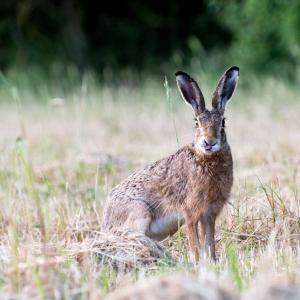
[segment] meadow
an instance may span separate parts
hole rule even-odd
[[[163,257],[147,264],[134,266],[127,270],[122,270],[98,258],[95,254],[103,204],[110,189],[138,167],[170,154],[180,147],[192,141],[194,124],[192,111],[182,101],[174,84],[175,79],[170,76],[168,85],[163,78],[142,83],[113,85],[99,85],[89,76],[85,77],[82,83],[66,92],[49,86],[19,85],[7,80],[0,87],[0,117],[2,126],[0,137],[0,299],[101,299],[113,291],[126,291],[128,286],[149,278],[173,278],[176,286],[183,284],[196,293],[199,286],[209,284],[218,286],[229,293],[227,298],[218,298],[213,293],[207,294],[205,299],[254,299],[281,299],[296,299],[300,288],[300,117],[299,89],[271,78],[256,82],[249,87],[241,72],[241,83],[227,108],[226,115],[227,136],[232,149],[234,162],[234,184],[230,200],[218,219],[216,233],[218,260],[216,264],[201,260],[196,265],[188,260],[184,229],[161,244],[162,249],[173,259]],[[202,79],[202,87],[208,104],[216,80]],[[134,242],[128,238],[128,245],[123,246],[130,251]],[[119,295],[111,299],[126,299]]]

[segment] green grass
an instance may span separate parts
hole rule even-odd
[[[71,92],[61,94],[45,87],[35,88],[15,85],[9,80],[0,89],[3,101],[0,107],[0,117],[3,125],[0,141],[0,297],[10,294],[16,297],[45,298],[87,299],[103,295],[144,278],[179,272],[196,276],[200,282],[208,277],[230,291],[244,294],[252,287],[261,288],[255,283],[265,276],[264,282],[271,285],[279,280],[288,284],[300,283],[300,258],[299,254],[300,212],[299,206],[300,162],[299,105],[295,100],[299,92],[275,81],[269,80],[251,90],[238,90],[227,110],[227,133],[234,156],[235,180],[231,198],[218,220],[216,233],[218,261],[215,265],[202,260],[197,264],[191,264],[188,260],[184,228],[162,244],[167,252],[175,258],[175,263],[170,263],[167,256],[154,266],[134,270],[125,275],[96,259],[84,249],[84,242],[91,232],[99,229],[103,204],[110,189],[128,175],[137,167],[172,153],[180,146],[191,141],[193,134],[193,115],[180,98],[170,78],[164,82],[149,81],[133,88],[126,86],[112,87],[98,86],[87,76],[82,84]],[[204,89],[207,96],[213,91]]]

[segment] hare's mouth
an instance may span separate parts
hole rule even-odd
[[[218,142],[216,142],[212,144],[207,144],[207,143],[203,145],[202,143],[201,148],[201,149],[203,153],[208,154],[210,154],[220,151],[220,143]]]
[[[217,144],[217,142],[211,145],[212,144],[206,144],[204,147],[205,151],[212,151],[213,147]]]

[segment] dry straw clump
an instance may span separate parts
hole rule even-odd
[[[104,300],[170,300],[168,299],[177,300],[254,300],[298,300],[300,293],[300,286],[292,285],[285,285],[281,283],[276,283],[270,284],[269,282],[264,286],[253,288],[242,295],[220,287],[220,284],[215,281],[207,280],[200,280],[193,276],[187,276],[179,273],[174,275],[161,276],[153,279],[142,280],[128,287],[117,290],[108,295]]]
[[[108,232],[103,232],[97,231],[93,232],[79,245],[77,250],[74,249],[74,253],[80,260],[80,256],[86,254],[95,256],[97,258],[98,262],[110,265],[119,270],[129,271],[135,268],[139,268],[151,265],[157,263],[159,259],[166,257],[162,248],[158,243],[143,235],[137,232],[124,231],[118,230],[120,231]]]
[[[133,299],[152,300],[165,300],[169,299],[176,300],[234,300],[238,298],[235,295],[219,287],[218,284],[207,281],[201,282],[201,283],[193,277],[188,277],[181,274],[176,274],[157,278],[150,280],[144,280],[124,289],[112,293],[105,298],[107,300],[129,300]]]

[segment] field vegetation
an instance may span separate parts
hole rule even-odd
[[[211,285],[226,290],[229,298],[239,296],[245,299],[267,299],[266,292],[273,300],[277,294],[285,299],[296,299],[297,287],[299,292],[300,278],[300,121],[299,89],[272,78],[261,80],[249,79],[242,69],[240,84],[226,112],[226,128],[234,159],[234,183],[231,198],[217,221],[217,252],[218,260],[216,264],[200,259],[199,264],[190,262],[187,253],[184,228],[176,235],[162,242],[154,254],[142,237],[122,232],[117,240],[99,232],[103,204],[110,189],[138,167],[170,154],[193,139],[193,112],[183,103],[175,86],[173,76],[141,82],[99,85],[91,74],[66,88],[62,79],[61,84],[36,84],[24,76],[1,77],[1,94],[0,116],[2,126],[0,137],[0,299],[99,299],[116,290],[126,294],[126,287],[140,280],[170,276],[178,273],[173,281],[174,286],[191,284],[195,293],[204,285],[205,291]],[[208,104],[217,77],[193,73],[200,81]],[[207,299],[219,299],[212,294],[206,293]],[[119,260],[118,266],[113,262]]]

